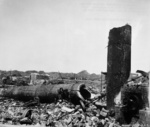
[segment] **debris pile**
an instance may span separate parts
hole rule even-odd
[[[127,127],[127,125],[120,125],[115,119],[115,112],[106,110],[106,104],[102,103],[100,99],[99,101],[97,97],[89,101],[85,102],[84,101],[85,110],[82,105],[74,105],[71,103],[66,101],[58,100],[58,102],[49,104],[44,103],[42,104],[37,105],[36,103],[32,103],[29,106],[29,102],[27,103],[22,102],[11,99],[1,98],[0,107],[0,123],[2,124],[17,125],[19,126],[24,125],[36,125],[54,127]],[[134,118],[132,122],[133,126],[130,127],[138,127],[140,126]]]

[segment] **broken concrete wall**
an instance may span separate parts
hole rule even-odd
[[[119,93],[121,88],[128,78],[130,74],[131,56],[131,26],[129,25],[125,25],[125,26],[117,28],[114,28],[110,30],[109,35],[108,51],[107,62],[107,100],[107,108],[110,109],[114,108],[114,99]]]

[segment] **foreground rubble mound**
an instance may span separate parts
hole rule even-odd
[[[62,127],[138,127],[140,126],[136,119],[133,119],[132,124],[128,125],[119,125],[119,123],[115,121],[114,115],[115,115],[113,111],[109,111],[105,109],[106,105],[101,101],[97,102],[93,101],[86,102],[85,107],[85,111],[81,105],[73,105],[72,103],[65,101],[59,100],[58,102],[49,104],[43,103],[45,104],[34,105],[30,105],[26,106],[24,102],[18,101],[11,99],[1,98],[0,105],[0,124],[5,127],[9,125],[12,126],[22,126],[29,125],[35,126]]]

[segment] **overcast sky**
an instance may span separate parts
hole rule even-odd
[[[138,69],[146,71],[150,71],[150,23],[150,0],[77,0],[0,0],[0,70],[18,70],[22,71],[31,70],[43,70],[47,72],[55,71],[66,72],[72,72],[76,73],[82,70],[86,70],[90,73],[99,73],[107,70],[107,47],[109,30],[113,28],[122,26],[128,23],[132,26],[132,52],[131,69],[133,73]]]

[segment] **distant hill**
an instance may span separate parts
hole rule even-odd
[[[91,76],[90,74],[88,79],[91,80],[100,80],[101,79],[101,75],[97,75],[94,73],[91,74]]]
[[[91,75],[85,70],[84,70],[80,72],[79,71],[78,75]]]
[[[77,77],[83,80],[85,80],[89,79],[90,74],[85,70],[82,71],[78,73],[77,72]]]

